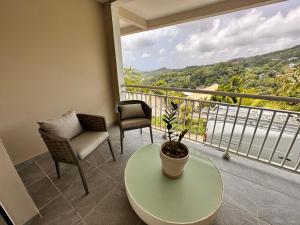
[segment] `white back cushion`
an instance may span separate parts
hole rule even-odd
[[[53,134],[57,136],[69,139],[71,139],[75,136],[83,132],[83,129],[80,123],[74,110],[73,110],[66,113],[61,116],[49,120],[43,121],[39,121],[38,123],[42,129],[48,133]]]

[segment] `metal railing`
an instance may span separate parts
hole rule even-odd
[[[181,105],[177,117],[177,122],[174,127],[181,130],[187,128],[189,131],[185,138],[211,146],[218,150],[225,152],[224,156],[228,158],[231,153],[235,154],[298,173],[300,173],[300,139],[299,135],[300,127],[300,112],[242,105],[242,99],[261,99],[261,100],[286,102],[296,104],[300,104],[300,99],[288,97],[244,94],[226,92],[177,88],[167,88],[133,85],[124,85],[126,89],[134,88],[134,91],[126,90],[123,91],[125,100],[138,99],[144,101],[152,107],[152,127],[165,132],[166,128],[162,120],[163,113],[170,101],[178,102]],[[212,101],[204,99],[199,100],[186,97],[179,97],[171,94],[174,93],[193,93],[208,94],[214,96],[233,97],[238,99],[238,104],[231,104],[223,102]]]

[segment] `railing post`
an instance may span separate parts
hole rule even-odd
[[[179,127],[179,123],[180,117],[179,119],[180,113],[180,108],[181,100],[179,99],[178,98],[179,106],[177,110],[177,130]]]
[[[271,162],[276,152],[278,147],[281,140],[281,138],[283,134],[285,129],[290,117],[290,113],[287,113],[287,115],[282,128],[280,132],[279,136],[277,140],[274,148],[270,158],[269,157],[268,163],[272,163]]]
[[[223,137],[224,132],[226,124],[228,112],[229,110],[229,105],[227,105],[226,111],[223,124],[221,134],[220,140],[218,146],[220,148]]]
[[[217,121],[218,114],[219,112],[219,108],[220,104],[218,104],[216,113],[214,123],[213,131],[211,141],[211,145],[213,145],[213,142],[215,130]]]
[[[165,111],[167,109],[168,105],[168,91],[166,91],[165,98]],[[165,129],[163,130],[165,130],[163,135],[163,139],[166,139],[167,137],[167,129],[165,125]]]
[[[157,128],[157,96],[155,93],[155,100],[154,98],[155,104],[155,128]]]
[[[295,134],[291,144],[290,145],[288,150],[283,159],[283,161],[282,161],[280,166],[282,166],[280,167],[284,166],[285,163],[288,158],[288,157],[290,153],[291,152],[296,140],[298,137],[300,130],[300,125],[299,125],[297,130]]]
[[[240,139],[237,150],[237,153],[239,153],[240,149],[244,136],[245,131],[247,126],[248,121],[251,110],[252,109],[248,109],[246,117],[243,128]]]
[[[261,109],[258,117],[254,132],[252,136],[250,144],[246,154],[248,156],[251,150],[251,148],[253,144],[253,142],[255,138],[257,131],[257,130],[259,126],[260,121],[263,113],[263,110]]]
[[[189,140],[191,138],[192,128],[193,123],[194,109],[194,101],[192,101],[192,108],[190,120],[189,135]]]
[[[229,152],[230,146],[232,139],[234,131],[238,116],[242,100],[242,98],[240,98],[239,101],[237,110],[233,126],[229,141],[227,149],[223,156],[223,158],[229,160],[230,158]]]
[[[207,140],[207,132],[206,134],[209,119],[210,109],[211,105],[212,104],[208,103],[207,115],[206,119],[205,128],[205,135],[203,141],[204,142],[208,141]]]
[[[197,140],[199,131],[201,119],[202,107],[202,105],[203,103],[199,101],[199,103],[198,101],[199,105],[198,107],[199,107],[198,118],[197,125],[198,123],[196,134],[196,142]]]
[[[273,113],[269,124],[268,127],[267,131],[264,138],[263,142],[259,151],[259,153],[257,157],[257,159],[260,159],[260,157],[262,153],[263,149],[267,139],[273,123],[276,113],[277,112],[271,112]]]
[[[186,127],[186,117],[187,105],[187,101],[189,100],[185,99],[184,113],[183,117],[184,115],[183,125],[183,129],[187,128]]]
[[[160,129],[161,131],[162,129],[162,108],[163,102],[163,98],[160,94],[160,127],[159,125]]]

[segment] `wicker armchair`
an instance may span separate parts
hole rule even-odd
[[[140,129],[142,134],[142,128],[149,127],[150,131],[151,143],[153,143],[153,139],[151,123],[152,115],[152,111],[151,107],[147,105],[144,101],[138,100],[130,100],[126,101],[122,101],[117,104],[115,110],[117,115],[119,128],[120,128],[120,133],[121,149],[121,153],[123,153],[123,144],[124,132],[130,130],[136,129]],[[144,117],[133,118],[127,119],[122,119],[122,113],[121,106],[125,105],[129,105],[132,104],[141,104],[144,113]]]
[[[113,160],[115,162],[115,157],[113,152],[111,143],[110,139],[108,135],[107,129],[104,117],[91,115],[81,114],[76,114],[82,127],[84,131],[78,135],[71,139],[69,139],[57,136],[46,131],[40,126],[39,131],[55,163],[56,170],[58,179],[60,176],[60,170],[59,163],[65,163],[77,166],[81,177],[86,194],[90,193],[89,192],[86,180],[81,165],[81,160],[83,160],[90,154],[100,145],[107,140]],[[94,143],[87,143],[92,142]]]

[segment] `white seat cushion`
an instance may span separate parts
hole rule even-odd
[[[83,132],[83,129],[80,123],[74,110],[73,110],[66,113],[61,116],[49,120],[43,121],[39,121],[38,123],[42,129],[48,133],[61,137],[65,138],[70,139]]]
[[[72,147],[75,151],[76,152],[79,159],[81,160],[85,158],[99,146],[108,136],[108,132],[87,131],[86,131],[73,138],[70,142]]]
[[[137,118],[133,119],[128,119],[121,121],[122,128],[125,129],[133,128],[138,127],[149,125],[151,124],[151,120],[150,119],[142,118]]]

